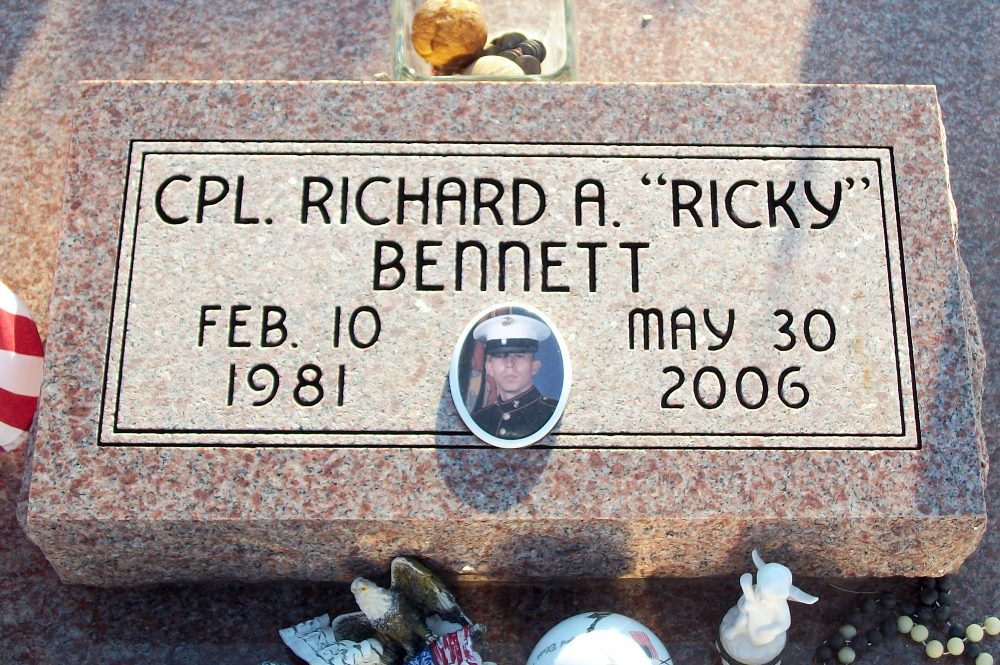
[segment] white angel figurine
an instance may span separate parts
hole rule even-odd
[[[723,619],[720,628],[720,643],[723,658],[734,665],[780,665],[780,656],[786,644],[786,632],[791,625],[788,600],[809,604],[817,602],[818,598],[804,592],[792,584],[792,576],[789,568],[777,563],[765,563],[756,550],[752,550],[752,558],[757,568],[757,584],[753,585],[753,574],[744,573],[739,580],[744,594],[735,606],[729,610]]]

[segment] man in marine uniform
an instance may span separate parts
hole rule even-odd
[[[473,332],[474,339],[485,344],[485,372],[495,383],[497,390],[497,402],[473,412],[472,417],[486,432],[499,438],[515,440],[525,438],[539,431],[552,416],[558,402],[542,395],[534,385],[534,377],[540,369],[542,362],[535,357],[540,342],[551,336],[551,330],[541,321],[527,316],[509,314],[494,317],[478,325]]]

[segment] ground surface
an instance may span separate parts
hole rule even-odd
[[[951,180],[959,218],[962,251],[970,271],[989,360],[983,420],[994,468],[1000,463],[1000,389],[993,369],[1000,345],[1000,283],[995,278],[1000,258],[998,165],[1000,158],[1000,4],[990,1],[847,2],[791,0],[779,3],[736,0],[577,0],[579,80],[937,84],[947,132]],[[76,81],[84,79],[368,79],[389,67],[389,2],[262,0],[223,4],[201,0],[74,3],[63,0],[0,0],[0,278],[29,303],[44,331],[61,219],[62,177]],[[125,591],[64,587],[16,523],[15,508],[24,466],[23,451],[0,455],[0,663],[257,663],[266,659],[295,663],[278,638],[277,629],[321,613],[350,610],[350,593],[344,586],[291,583],[260,586],[174,586]],[[627,613],[649,625],[669,646],[678,664],[709,663],[714,624],[739,594],[736,579],[569,583],[546,585],[464,585],[457,592],[471,615],[492,625],[484,653],[503,665],[523,663],[533,644],[553,621],[583,610],[604,609]],[[913,584],[894,580],[801,580],[801,587],[824,598],[818,606],[792,608],[796,619],[786,664],[807,663],[814,645],[862,598],[834,587],[869,590]],[[999,532],[991,527],[979,551],[962,567],[954,594],[958,616],[969,622],[1000,610]],[[915,646],[899,643],[867,654],[861,663],[913,663],[925,661]],[[993,473],[987,491],[991,518],[1000,508],[1000,479]]]

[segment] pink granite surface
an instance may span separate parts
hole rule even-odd
[[[739,572],[749,547],[763,547],[804,573],[828,575],[929,575],[956,568],[979,542],[986,521],[982,487],[986,451],[976,426],[983,366],[975,315],[955,247],[935,93],[930,87],[713,86],[604,84],[222,83],[158,84],[84,84],[70,150],[66,221],[50,314],[46,372],[25,519],[27,531],[66,582],[105,585],[200,579],[349,579],[402,552],[423,556],[450,572],[486,579],[566,577],[684,577]],[[218,138],[280,140],[528,141],[683,144],[892,146],[922,441],[922,450],[712,450],[546,449],[356,448],[96,447],[111,301],[105,291],[114,280],[123,169],[129,139]],[[496,123],[496,108],[536,108],[536,116],[513,125]],[[895,554],[906,547],[916,555],[903,561]],[[647,110],[623,118],[620,107]]]
[[[581,80],[669,80],[936,83],[948,134],[952,185],[960,220],[959,235],[971,275],[988,354],[997,349],[998,283],[993,279],[1000,255],[995,221],[999,195],[993,183],[1000,130],[997,103],[1000,38],[995,4],[796,2],[765,8],[737,1],[700,3],[578,2]],[[389,65],[383,43],[388,7],[335,2],[322,4],[251,3],[218,16],[208,4],[133,3],[129,5],[14,2],[2,3],[4,37],[0,47],[4,164],[0,202],[0,275],[26,299],[44,325],[51,286],[58,229],[72,81],[89,78],[365,78]],[[319,585],[178,586],[116,591],[63,586],[14,521],[14,504],[24,463],[22,452],[0,457],[0,640],[5,662],[82,663],[181,662],[245,663],[269,657],[292,663],[275,636],[277,628],[329,609],[343,608],[344,589]],[[710,617],[720,615],[736,594],[716,591],[717,581],[646,583],[542,587],[467,588],[461,596],[477,616],[504,622],[491,655],[502,662],[521,662],[536,639],[554,618],[596,606],[629,611],[658,631],[680,662],[707,662]],[[996,532],[991,530],[959,576],[955,599],[967,621],[1000,607]],[[855,598],[830,587],[810,587],[802,587],[824,596],[824,602],[797,615],[806,619],[793,628],[791,662],[807,662],[805,643],[820,639]],[[998,429],[997,380],[987,373],[984,426],[993,460]],[[871,663],[924,662],[913,646],[898,644],[865,657]],[[992,515],[1000,490],[994,474],[987,490],[988,507]],[[192,31],[191,24],[215,26],[217,34]],[[873,588],[872,580],[850,580],[851,588]],[[653,14],[653,23],[640,30],[640,15]]]

